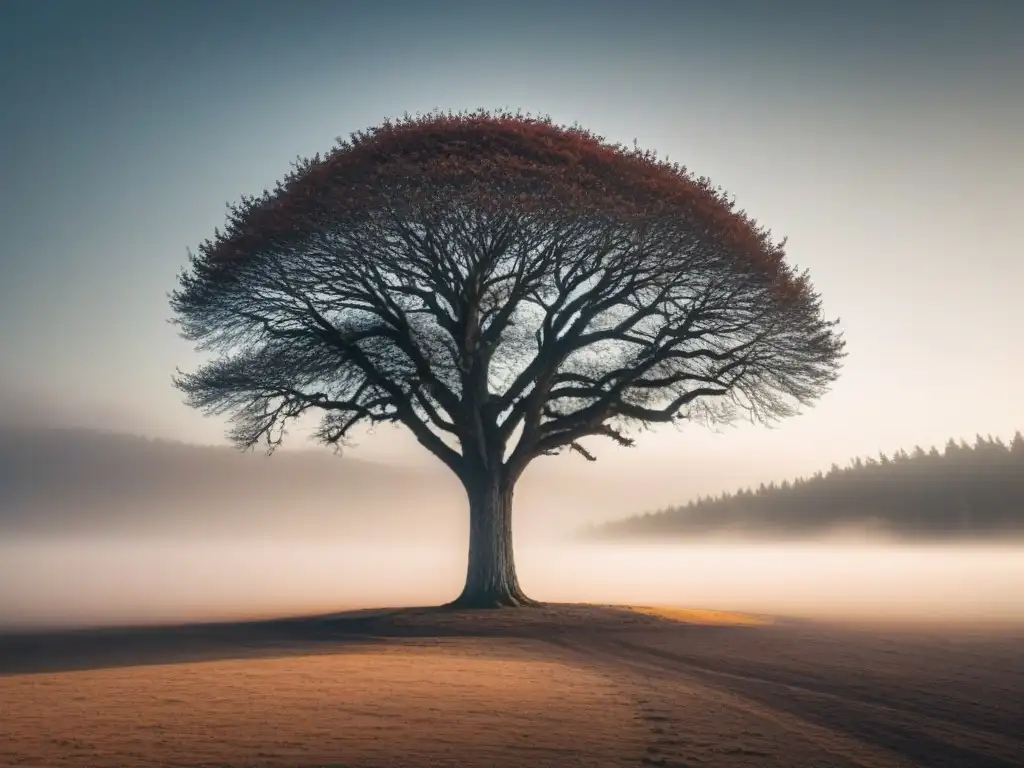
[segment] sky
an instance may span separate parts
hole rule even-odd
[[[713,432],[694,427],[646,432],[633,450],[597,445],[602,476],[679,481],[681,497],[814,472],[853,457],[989,433],[1007,438],[1024,426],[1023,258],[1016,222],[1024,193],[1024,3],[1014,0],[864,2],[852,3],[655,0],[560,2],[266,2],[262,0],[139,2],[4,0],[0,13],[0,408],[53,421],[205,443],[223,443],[224,422],[189,410],[170,384],[174,368],[192,369],[199,359],[169,324],[168,294],[192,249],[224,222],[225,203],[274,185],[295,158],[330,149],[335,139],[409,111],[512,107],[584,126],[611,139],[656,150],[725,187],[752,216],[787,240],[791,260],[810,271],[829,317],[839,317],[849,350],[842,377],[816,407],[771,429],[746,424]],[[431,461],[407,434],[386,428],[361,441],[356,456],[409,463]]]

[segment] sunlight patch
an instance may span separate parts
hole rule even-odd
[[[682,623],[727,626],[758,626],[772,624],[773,618],[765,616],[725,611],[701,609],[690,609],[662,606],[628,606],[629,610],[647,615],[655,616]]]

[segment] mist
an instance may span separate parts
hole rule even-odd
[[[371,607],[439,604],[453,598],[461,588],[466,558],[464,542],[384,545],[380,540],[311,542],[268,540],[232,541],[147,540],[9,540],[0,545],[0,627],[7,630],[231,620],[323,613]],[[519,545],[517,559],[521,580],[529,595],[548,601],[703,607],[806,618],[1012,622],[1024,619],[1024,548],[1008,546],[857,544],[810,542],[795,544],[708,543],[658,546],[581,545],[534,541]]]
[[[334,456],[328,449],[284,450],[269,457],[227,448],[146,439],[140,435],[35,425],[12,427],[0,422],[0,536],[8,541],[38,538],[73,540],[133,539],[186,540],[285,539],[340,541],[394,540],[394,531],[400,531],[406,542],[455,541],[467,531],[466,495],[456,477],[438,461],[421,466],[363,460],[348,455]],[[611,520],[628,513],[665,504],[724,479],[711,471],[703,473],[698,484],[688,477],[682,484],[670,475],[637,472],[627,478],[600,472],[564,456],[533,464],[518,485],[516,495],[517,531],[528,538],[569,537],[585,524]]]

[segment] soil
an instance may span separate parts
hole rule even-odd
[[[119,768],[131,766],[246,768],[504,766],[835,767],[1018,768],[1024,765],[1024,628],[827,624],[716,612],[567,605],[480,611],[402,608],[277,621],[23,634],[0,636],[0,766]]]

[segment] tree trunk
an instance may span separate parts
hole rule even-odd
[[[535,605],[523,592],[519,585],[514,564],[511,522],[513,487],[498,477],[490,476],[465,485],[470,505],[470,524],[469,551],[466,580],[462,593],[450,606],[461,608],[490,608]]]

